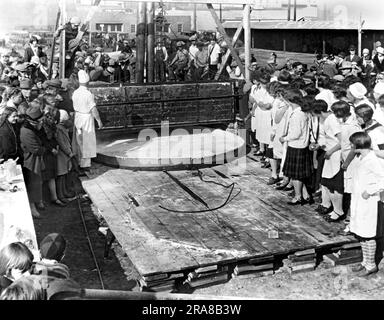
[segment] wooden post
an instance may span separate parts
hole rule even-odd
[[[294,9],[293,16],[294,14],[293,19],[295,22],[297,19],[297,0],[294,0]]]
[[[325,54],[326,54],[326,42],[324,39],[322,42],[322,53]]]
[[[60,52],[59,73],[59,77],[62,79],[66,78],[65,77],[65,73],[66,53],[66,49],[65,42],[66,34],[65,29],[61,32],[60,45]],[[62,19],[61,24],[64,25],[67,21],[66,2],[65,0],[61,0],[60,4],[61,8],[61,17]]]
[[[288,15],[287,20],[290,21],[291,17],[290,19],[291,15],[291,0],[288,0]]]
[[[286,39],[283,39],[283,51],[286,52]]]
[[[146,2],[138,2],[137,34],[137,41],[136,46],[137,44],[136,71],[136,83],[144,83],[144,76],[145,54],[145,44],[146,22]]]
[[[215,76],[215,80],[218,80],[223,71],[228,59],[230,54],[230,50],[227,50],[226,54],[224,56],[220,65],[220,67],[216,75]],[[238,27],[232,39],[232,46],[234,46],[240,35],[243,29],[243,24],[241,23]]]
[[[148,31],[147,38],[147,69],[146,73],[147,77],[147,82],[154,82],[154,59],[155,37],[154,16],[154,3],[152,2],[147,4],[147,33]]]
[[[191,28],[191,32],[192,30],[193,32],[197,31],[197,7],[195,3],[193,6],[192,21]]]
[[[250,80],[250,69],[249,71],[251,56],[251,38],[250,17],[250,5],[245,5],[243,11],[243,21],[244,35],[245,55],[245,74],[242,75],[244,75],[246,80]]]
[[[228,46],[232,55],[232,56],[236,61],[240,69],[242,74],[245,76],[245,72],[244,67],[240,59],[231,42],[231,40],[226,33],[224,28],[222,24],[220,22],[219,18],[216,13],[212,5],[213,4],[207,4],[208,9],[209,9],[214,20],[217,26],[219,32],[223,35],[224,39]]]

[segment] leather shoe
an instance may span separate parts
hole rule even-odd
[[[276,178],[270,177],[267,183],[267,185],[271,185],[275,184],[280,181],[280,178]]]
[[[369,276],[378,272],[378,268],[376,267],[374,268],[370,270],[369,270],[365,268],[357,275],[358,277],[365,278],[369,277]]]
[[[284,182],[279,184],[274,188],[277,190],[284,190],[289,184],[289,182],[284,183]]]
[[[291,206],[302,205],[303,199],[294,199],[291,201],[287,202],[287,204]]]

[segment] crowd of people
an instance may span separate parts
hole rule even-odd
[[[337,58],[332,55],[317,56],[317,64],[309,68],[301,62],[288,63],[281,68],[271,64],[265,67],[256,67],[251,70],[252,83],[245,84],[243,90],[245,94],[240,113],[248,116],[242,117],[249,132],[248,142],[256,148],[254,154],[261,157],[262,167],[271,169],[271,176],[267,185],[274,185],[276,189],[290,192],[291,199],[287,203],[292,206],[314,204],[316,199],[320,202],[316,210],[327,222],[332,223],[344,220],[346,224],[345,234],[351,233],[357,236],[362,245],[363,261],[355,270],[365,277],[377,271],[377,265],[375,261],[376,239],[383,236],[380,215],[384,214],[383,207],[384,173],[384,92],[383,71],[381,65],[384,59],[384,48],[378,45],[374,58],[369,57],[369,49],[364,49],[362,58],[356,55],[356,48],[351,46],[349,55]]]

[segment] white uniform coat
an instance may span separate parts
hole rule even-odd
[[[94,118],[91,111],[96,105],[93,94],[84,86],[80,86],[73,94],[72,101],[73,99],[73,105],[75,112],[74,127],[75,125],[75,133],[73,136],[73,150],[78,154],[80,159],[88,158],[92,158],[96,157],[96,138]]]
[[[374,194],[384,189],[384,168],[383,161],[376,157],[375,153],[372,151],[363,158],[358,157],[353,167],[352,180],[351,212],[350,225],[350,230],[358,236],[366,238],[371,238],[376,236],[377,226],[379,194],[370,197],[366,200],[363,199],[362,194],[365,190],[370,194]]]

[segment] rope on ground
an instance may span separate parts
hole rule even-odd
[[[207,204],[208,209],[193,211],[183,211],[166,208],[166,207],[159,205],[159,207],[167,211],[177,213],[199,213],[212,212],[220,209],[224,207],[241,193],[241,189],[232,197],[233,192],[236,184],[236,182],[234,182],[227,186],[224,185],[215,181],[203,180],[201,171],[198,171],[199,177],[203,182],[210,183],[214,183],[219,185],[225,188],[230,188],[230,191],[228,196],[225,202],[221,205],[217,207],[213,208],[209,208]]]
[[[87,240],[92,256],[95,265],[97,270],[98,275],[101,285],[102,289],[105,290],[104,284],[101,273],[100,268],[97,261],[93,248],[89,235],[89,233],[86,224],[83,211],[81,207],[80,196],[81,195],[77,194],[77,200],[79,211],[81,218],[83,226]]]

